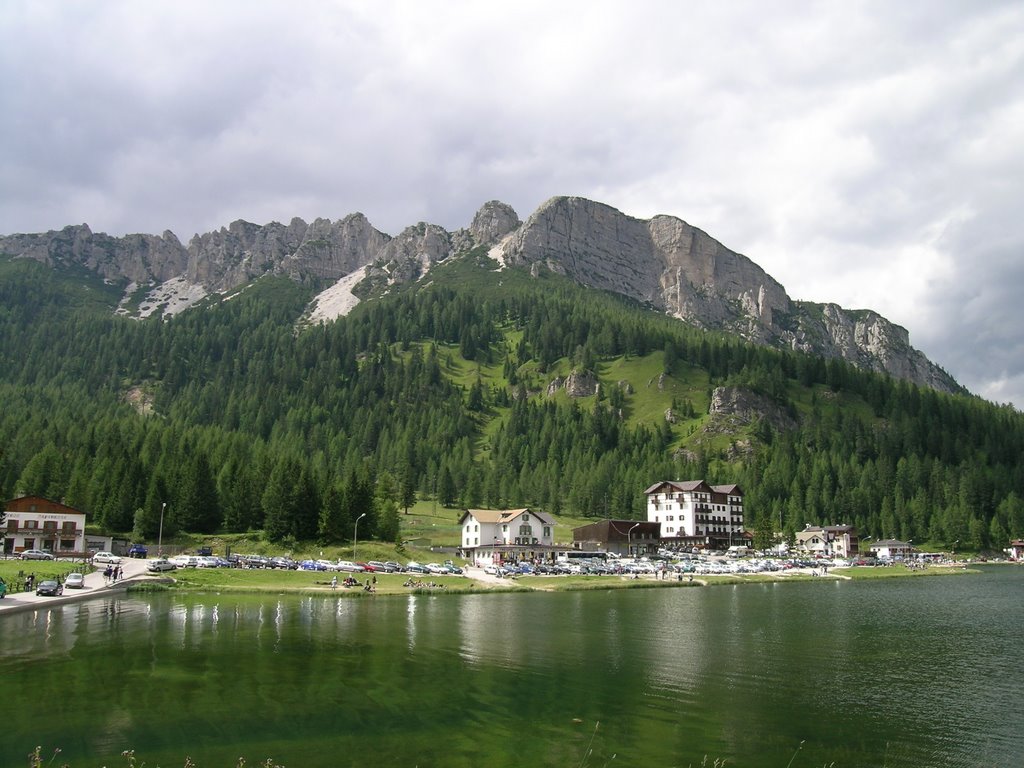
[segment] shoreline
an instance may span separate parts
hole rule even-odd
[[[31,592],[9,595],[0,602],[0,615],[42,609],[116,595],[173,592],[184,594],[219,594],[226,593],[259,595],[328,596],[344,599],[422,595],[427,596],[562,592],[711,587],[731,585],[852,581],[862,581],[973,574],[981,572],[972,563],[914,569],[899,566],[836,568],[823,575],[808,569],[752,574],[721,574],[665,579],[645,575],[637,578],[596,575],[570,576],[531,576],[497,578],[471,566],[462,577],[438,577],[411,587],[403,586],[408,579],[406,574],[385,574],[380,576],[374,592],[351,588],[332,589],[329,583],[321,581],[310,584],[289,584],[298,572],[251,572],[278,576],[271,584],[232,584],[216,578],[217,574],[237,576],[238,572],[211,570],[202,572],[205,583],[183,584],[171,574],[152,575],[145,571],[145,561],[135,561],[136,567],[115,585],[105,585],[100,571],[87,575],[87,586],[81,592],[67,593],[57,597],[40,597]]]

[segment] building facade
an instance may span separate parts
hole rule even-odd
[[[893,539],[883,539],[871,545],[870,549],[879,559],[904,559],[909,557],[913,554],[914,550],[912,543]]]
[[[804,530],[796,533],[796,548],[813,555],[819,555],[826,558],[839,557],[845,558],[858,556],[860,552],[859,537],[855,527],[847,525],[825,526],[815,526],[807,525]]]
[[[485,563],[513,559],[536,559],[554,549],[554,521],[544,513],[528,508],[509,510],[466,510],[460,518],[461,550],[475,562]]]
[[[710,485],[703,480],[693,481],[661,481],[646,489],[648,522],[660,523],[662,543],[669,548],[685,548],[696,547],[722,549],[745,543],[749,538],[744,529],[743,493],[738,485]]]
[[[619,520],[602,520],[573,529],[573,548],[579,550],[594,551],[634,557],[657,553],[660,546],[662,525],[656,522],[617,519]]]
[[[3,525],[3,552],[9,555],[32,549],[40,549],[51,553],[55,556],[77,556],[82,557],[86,555],[85,531],[86,515],[78,510],[40,496],[25,496],[5,502],[5,521]]]

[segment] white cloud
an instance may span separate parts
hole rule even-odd
[[[1022,245],[1016,205],[1024,192],[1024,8],[1018,2],[776,2],[538,2],[169,2],[42,3],[12,0],[0,5],[0,148],[0,232],[38,231],[81,222],[114,234],[171,229],[183,239],[240,218],[260,222],[364,212],[377,227],[393,233],[421,219],[459,228],[486,199],[504,199],[525,216],[552,194],[584,194],[636,216],[676,214],[754,259],[799,298],[876,309],[911,330],[911,341],[980,394],[1024,404],[1024,356],[1011,337],[1024,315],[1013,295]]]

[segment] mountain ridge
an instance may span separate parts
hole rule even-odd
[[[109,281],[127,283],[126,295],[146,295],[137,314],[142,316],[159,310],[172,315],[209,294],[231,292],[268,273],[321,284],[347,279],[346,288],[354,288],[352,274],[364,269],[365,294],[424,278],[435,264],[479,246],[487,247],[500,268],[523,268],[536,275],[540,269],[555,272],[585,286],[622,294],[696,327],[733,334],[754,343],[835,358],[945,392],[964,391],[951,376],[910,345],[908,331],[871,310],[846,310],[837,304],[796,301],[760,265],[679,218],[665,214],[639,220],[605,204],[578,197],[556,196],[545,202],[523,222],[509,205],[493,200],[482,205],[467,228],[451,231],[422,221],[393,236],[377,230],[361,212],[334,221],[317,217],[310,225],[300,218],[261,225],[239,220],[214,232],[194,235],[185,247],[170,230],[160,235],[133,234],[118,238],[94,232],[84,223],[45,233],[0,236],[0,252],[19,258],[31,258],[54,267],[63,264],[85,267]],[[321,320],[332,319],[314,303],[310,315]],[[347,312],[352,301],[338,303]]]

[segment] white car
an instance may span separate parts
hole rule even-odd
[[[93,556],[92,561],[95,564],[119,564],[122,562],[122,558],[107,551],[100,551]]]
[[[184,555],[179,555],[169,558],[169,561],[179,568],[192,567],[198,567],[198,559],[196,556]]]
[[[80,589],[84,587],[84,576],[82,573],[72,572],[67,575],[64,581],[64,588],[69,588]]]
[[[166,558],[158,558],[150,561],[147,565],[147,571],[154,573],[158,573],[176,570],[177,566],[172,562]]]
[[[362,572],[365,570],[362,566],[350,561],[346,561],[338,560],[335,570],[349,572]]]

